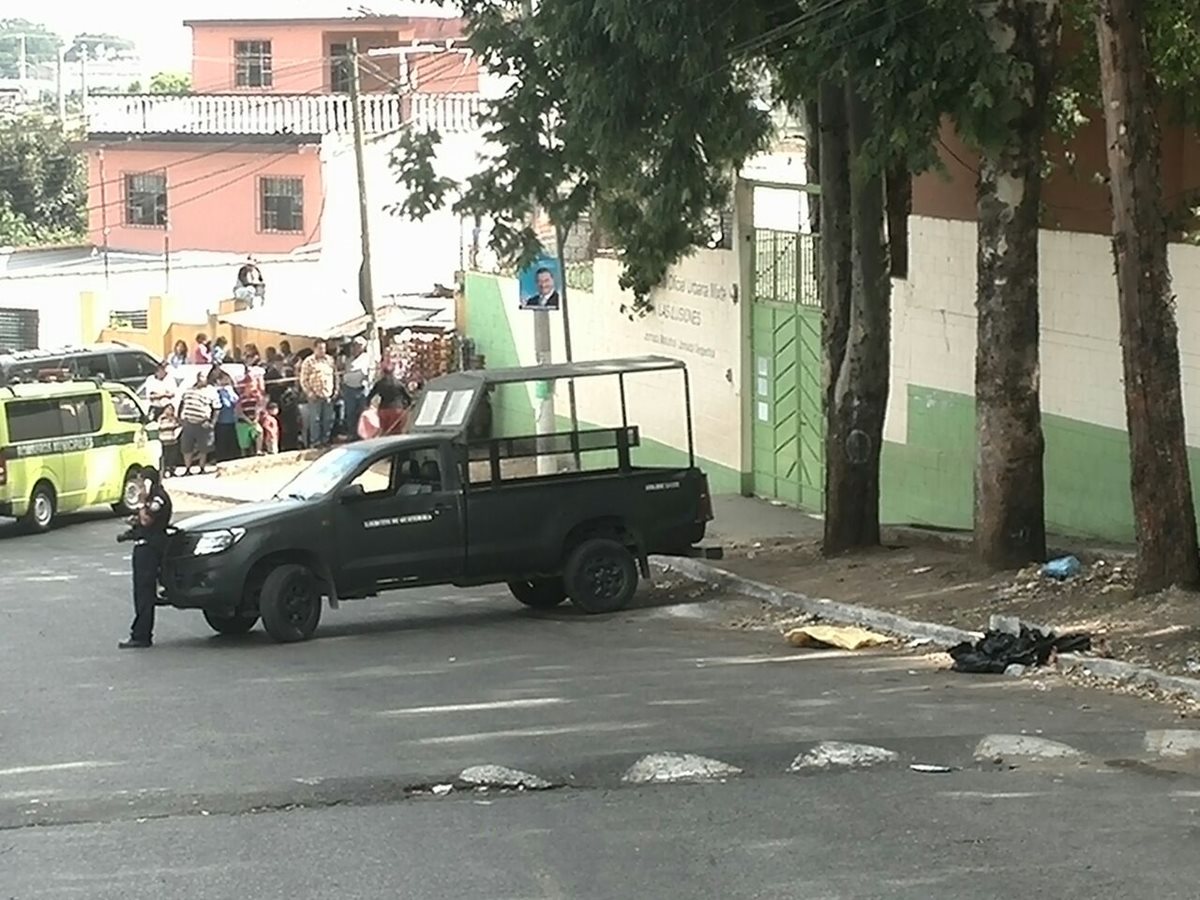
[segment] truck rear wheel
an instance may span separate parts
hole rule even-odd
[[[606,538],[593,538],[583,542],[570,553],[565,570],[564,580],[568,594],[574,604],[589,614],[611,613],[626,608],[633,598],[638,584],[638,572],[636,562],[630,550],[618,541]]]
[[[203,614],[206,621],[215,632],[225,635],[240,635],[249,632],[258,621],[258,615],[253,613],[236,612],[232,614],[222,614],[204,609]]]
[[[274,641],[281,643],[297,642],[309,639],[316,630],[321,614],[321,592],[317,578],[307,566],[298,564],[282,564],[270,571],[265,580],[259,598],[259,610],[265,630]]]
[[[566,590],[562,578],[535,578],[508,582],[508,587],[515,598],[524,605],[536,609],[549,609],[560,605],[566,598]]]

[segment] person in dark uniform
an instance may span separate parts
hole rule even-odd
[[[133,597],[135,614],[131,628],[130,638],[118,645],[120,649],[136,649],[149,648],[152,643],[160,570],[166,542],[166,533],[172,516],[172,502],[161,482],[160,472],[151,466],[141,470],[146,485],[136,515],[130,519],[131,528],[118,537],[118,541],[134,541],[132,561]]]

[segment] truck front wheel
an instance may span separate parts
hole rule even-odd
[[[309,639],[317,628],[321,613],[321,592],[318,580],[314,574],[307,566],[298,564],[283,564],[272,569],[265,579],[259,598],[259,610],[265,630],[272,639],[280,643],[298,642]]]
[[[562,578],[536,578],[508,582],[508,587],[515,598],[524,605],[536,609],[548,609],[556,607],[566,599],[566,591]]]
[[[240,635],[249,632],[258,621],[258,615],[253,613],[237,612],[224,614],[204,609],[203,614],[206,621],[213,630],[222,635]]]
[[[574,604],[589,614],[611,613],[626,608],[636,593],[638,578],[637,564],[630,550],[618,541],[605,538],[593,538],[583,542],[570,553],[564,572],[564,580],[567,592]]]

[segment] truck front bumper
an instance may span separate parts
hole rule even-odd
[[[182,555],[171,556],[169,551],[162,565],[161,580],[164,591],[158,604],[182,609],[209,609],[216,610],[236,607],[241,601],[247,561],[240,559],[235,547],[229,551],[205,556]]]

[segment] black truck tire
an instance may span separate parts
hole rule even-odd
[[[249,632],[258,621],[258,615],[253,613],[237,612],[230,614],[221,614],[204,609],[203,614],[206,621],[215,632],[225,635],[240,635]]]
[[[321,593],[316,576],[307,566],[296,564],[282,564],[270,571],[265,580],[259,598],[259,610],[265,630],[272,639],[280,644],[308,640],[316,630],[321,614]]]
[[[593,538],[580,543],[569,555],[564,573],[564,581],[573,604],[590,614],[612,613],[626,608],[633,598],[638,584],[638,571],[635,558],[628,548],[618,541],[606,538]]]
[[[513,581],[508,582],[509,590],[518,601],[528,607],[536,609],[552,609],[566,600],[566,591],[562,578],[538,578]]]

